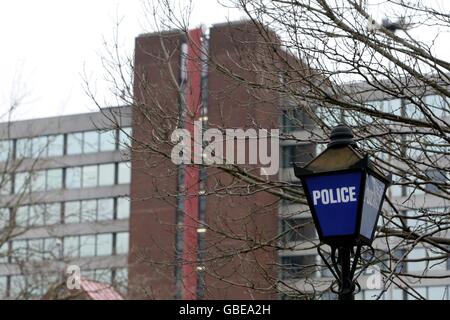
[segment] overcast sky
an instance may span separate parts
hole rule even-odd
[[[1,41],[0,60],[0,110],[2,117],[0,121],[5,121],[4,115],[14,97],[26,95],[14,118],[19,119],[52,116],[97,110],[83,91],[82,78],[84,70],[96,86],[99,97],[107,93],[101,79],[103,72],[100,58],[104,53],[103,39],[112,40],[116,17],[123,18],[119,30],[120,43],[124,54],[132,54],[135,36],[141,33],[150,31],[143,14],[142,0],[1,0],[0,5],[0,37]],[[191,26],[220,22],[241,17],[240,13],[223,8],[213,0],[194,0],[194,9],[191,21]]]
[[[153,31],[146,21],[143,8],[143,0],[0,0],[0,37],[1,41],[0,60],[0,121],[6,121],[5,114],[14,98],[23,97],[20,106],[13,119],[23,119],[93,111],[97,109],[84,92],[82,82],[82,74],[86,74],[97,89],[98,98],[108,97],[105,83],[101,81],[104,74],[100,59],[104,54],[104,39],[111,40],[114,34],[114,28],[117,17],[121,19],[119,34],[121,49],[124,55],[132,56],[134,39],[140,33]],[[192,27],[201,25],[239,19],[244,16],[236,10],[228,10],[214,0],[193,0],[194,5],[190,23]],[[444,34],[447,40],[439,39],[439,50],[446,59],[450,45],[448,34]],[[422,29],[416,33],[417,37],[433,38],[434,32]],[[377,5],[374,14],[378,18],[384,15],[383,6]],[[450,0],[428,0],[444,4],[449,5]],[[378,4],[381,0],[370,0]]]

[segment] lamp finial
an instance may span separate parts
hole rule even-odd
[[[339,124],[332,129],[330,136],[330,141],[327,147],[330,148],[340,147],[350,145],[356,148],[356,144],[353,139],[354,137],[351,128],[344,124]]]

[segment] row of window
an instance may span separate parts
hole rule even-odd
[[[420,102],[419,99],[415,99],[415,104],[406,100],[396,99],[386,100],[368,101],[367,104],[378,109],[380,111],[394,115],[403,116],[413,119],[420,119],[424,118],[424,114],[416,104],[423,105],[427,105],[425,109],[428,114],[432,113],[435,117],[440,118],[450,116],[449,109],[450,98],[444,98],[438,95],[427,95],[422,98]],[[350,115],[347,122],[351,125],[357,125]]]
[[[35,239],[13,240],[10,245],[3,245],[0,249],[0,263],[11,263],[27,261],[57,260],[62,257],[69,258],[120,255],[128,253],[129,241],[129,232],[118,232],[116,233],[106,233],[71,236],[65,236],[61,242],[61,238],[41,238]]]
[[[380,300],[415,300],[419,299],[418,293],[422,298],[429,300],[450,300],[450,287],[444,286],[431,286],[427,287],[416,287],[408,292],[398,288],[395,288],[384,293],[380,296],[383,290],[370,289],[364,290],[355,295],[355,299],[360,300],[374,300],[378,298],[378,296]]]
[[[409,227],[414,231],[421,231],[425,232],[438,231],[437,228],[445,229],[445,226],[448,225],[445,214],[449,210],[448,207],[436,207],[432,208],[416,210],[402,211],[403,216],[406,218],[408,227]],[[300,218],[287,218],[281,219],[281,231],[283,236],[282,239],[283,243],[308,241],[318,239],[316,228],[311,218],[298,217]],[[383,219],[381,216],[378,222],[379,227],[384,225]]]
[[[385,113],[400,116],[405,116],[414,119],[420,119],[424,117],[423,112],[415,104],[405,101],[403,104],[401,99],[390,99],[384,100],[368,101],[366,105]],[[350,111],[345,111],[342,113],[340,109],[334,108],[316,107],[315,112],[319,119],[323,121],[331,127],[343,121],[349,125],[354,126],[358,126],[363,119],[368,118],[368,116]],[[286,108],[282,111],[281,120],[281,125],[283,132],[287,133],[298,130],[302,130],[306,127],[312,127],[313,121],[300,107]],[[449,108],[450,98],[446,98],[436,95],[428,95],[423,98],[422,102],[417,101],[418,104],[425,104],[428,112],[439,118],[450,116]]]
[[[438,252],[423,248],[415,248],[409,252],[406,258],[408,260],[412,260],[407,262],[406,267],[406,271],[409,272],[422,273],[427,270],[432,271],[443,271],[450,270],[450,261],[444,253],[438,253]],[[405,250],[401,250],[400,254],[404,254]]]
[[[54,287],[64,281],[65,275],[52,273],[48,274],[42,274],[25,276],[23,275],[14,275],[0,276],[0,298],[19,298],[23,299],[37,297],[41,297],[46,294],[50,287]],[[128,272],[127,268],[114,268],[112,269],[81,270],[81,276],[85,278],[103,283],[113,284],[115,288],[117,288],[124,293],[126,290],[128,279]]]
[[[129,184],[131,180],[131,171],[130,162],[122,162],[118,163],[111,163],[91,165],[63,168],[40,170],[33,172],[19,172],[14,175],[14,183],[11,183],[11,179],[2,182],[1,195],[16,194],[20,194],[28,192],[39,192],[55,190],[64,188],[68,189],[83,188],[102,186],[108,186],[116,184]]]
[[[405,100],[404,102],[400,99],[388,99],[384,100],[366,101],[366,107],[375,109],[392,115],[403,116],[414,119],[420,119],[424,118],[424,113],[416,105]],[[343,121],[350,126],[359,126],[365,123],[371,122],[370,117],[361,113],[357,113],[353,111],[346,111],[342,112],[339,108],[317,107],[316,112],[317,116],[327,125],[332,127]],[[416,101],[417,104],[422,105],[426,105],[426,112],[431,113],[437,118],[449,117],[450,115],[449,108],[450,98],[446,98],[436,95],[430,95],[423,97],[422,101]],[[287,119],[292,119],[299,118],[288,113]],[[286,120],[282,122],[284,126],[285,122],[290,123]],[[292,126],[288,124],[287,127],[289,128]],[[284,114],[282,118],[286,117]]]
[[[130,202],[128,197],[118,197],[116,198],[108,198],[84,200],[71,201],[63,203],[54,203],[27,205],[18,207],[15,211],[11,208],[0,208],[0,229],[10,226],[10,222],[15,218],[16,225],[22,227],[31,227],[64,223],[77,223],[93,221],[102,221],[118,219],[128,219],[130,211]]]
[[[428,270],[434,272],[450,270],[450,260],[446,259],[444,253],[439,253],[423,248],[415,248],[409,252],[404,260],[408,260],[406,263],[401,261],[397,264],[392,262],[392,266],[396,266],[395,271],[399,273],[422,273]],[[286,256],[281,258],[281,273],[282,279],[302,278],[313,277],[333,277],[330,271],[326,268],[318,255],[298,255],[296,256]],[[395,259],[401,259],[406,251],[404,249],[394,252]],[[369,268],[365,270],[365,274],[370,274],[374,269]],[[386,267],[380,263],[378,267],[386,271]]]
[[[128,279],[128,268],[116,268],[114,269],[107,269],[81,270],[81,276],[87,279],[91,279],[96,281],[102,283],[112,284],[115,288],[122,292],[126,292]]]
[[[64,257],[75,258],[81,257],[104,256],[127,254],[129,245],[129,232],[120,232],[118,233],[108,233],[91,235],[71,236],[64,237]]]
[[[43,136],[31,138],[25,138],[10,140],[0,140],[0,163],[11,159],[38,158],[54,157],[66,155],[112,151],[119,149],[124,149],[130,146],[131,128],[126,127],[120,130],[94,131],[90,131],[55,135]]]
[[[435,182],[433,183],[425,183],[422,181],[417,181],[417,179],[413,177],[403,178],[393,174],[393,180],[394,184],[390,186],[388,190],[390,196],[395,197],[408,196],[412,195],[416,196],[423,195],[427,192],[439,193],[439,189],[437,185],[440,184],[447,183],[448,179],[447,176],[449,175],[445,172],[440,170],[433,170],[424,171],[424,174],[428,177],[428,181]],[[410,183],[410,185],[404,185],[404,183]],[[402,183],[400,184],[395,184],[396,183]]]
[[[449,209],[448,207],[435,207],[425,209],[402,211],[402,213],[407,219],[407,226],[411,228],[411,230],[416,231],[430,232],[432,230],[437,231],[436,229],[446,230],[444,229],[449,223],[445,213],[447,213]]]
[[[106,186],[116,184],[128,184],[131,180],[131,168],[129,162],[121,162],[117,164],[112,163],[110,164],[92,165],[80,167],[75,167],[67,168],[66,171],[65,187],[68,189],[102,186]]]

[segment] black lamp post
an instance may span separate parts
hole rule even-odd
[[[386,177],[381,170],[377,169],[367,155],[363,155],[358,149],[354,141],[351,129],[344,125],[339,125],[332,130],[329,143],[326,150],[313,159],[304,167],[299,167],[294,164],[295,175],[300,178],[321,243],[331,246],[331,265],[325,258],[319,245],[318,252],[331,272],[338,282],[339,288],[339,300],[353,300],[356,283],[355,273],[363,244],[371,247],[379,215],[387,188],[390,182],[390,177]]]

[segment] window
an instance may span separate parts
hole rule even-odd
[[[41,297],[44,293],[44,290],[42,286],[43,276],[44,275],[33,275],[35,276],[27,277],[27,298],[37,298]]]
[[[28,224],[28,220],[29,206],[21,206],[16,209],[15,216],[16,225],[22,227],[26,227]]]
[[[440,192],[440,189],[439,189],[436,184],[444,183],[443,184],[445,185],[446,181],[448,181],[446,174],[446,172],[444,171],[434,169],[432,170],[427,170],[426,173],[429,179],[429,181],[434,182],[435,184],[431,183],[430,184],[426,184],[425,188],[426,190],[431,192],[436,193]]]
[[[340,109],[335,107],[330,107],[318,106],[315,108],[315,112],[318,118],[330,127],[333,127],[340,123],[341,123],[341,111]]]
[[[80,250],[79,237],[77,236],[70,236],[64,238],[64,256],[66,257],[70,257],[74,258],[78,257],[80,253],[79,250]]]
[[[130,162],[121,162],[120,164],[119,162],[118,175],[118,183],[121,184],[129,184],[131,180],[131,175]]]
[[[82,133],[72,133],[67,135],[67,154],[70,155],[79,154],[83,152],[83,137]]]
[[[132,129],[129,127],[125,128],[121,128],[123,129],[119,130],[119,148],[123,150],[128,149],[131,145],[131,141],[130,137],[132,136]]]
[[[35,261],[39,261],[43,260],[44,252],[44,239],[31,239],[33,240],[28,240],[28,256],[29,260]]]
[[[60,256],[61,244],[59,240],[55,238],[47,238],[45,239],[44,240],[44,254],[43,258],[49,260],[54,260],[59,259]]]
[[[282,126],[283,132],[288,133],[294,131],[299,130],[303,124],[303,113],[299,110],[293,109],[289,109],[291,110],[283,110],[282,115]]]
[[[115,130],[108,130],[110,131],[102,132],[100,134],[100,151],[112,151],[116,149],[116,143],[115,134]]]
[[[13,263],[17,261],[16,260],[22,261],[26,259],[27,255],[27,241],[25,240],[15,240],[13,241],[12,242],[12,247],[11,252],[12,258],[11,262]]]
[[[431,107],[444,108],[446,105],[444,98],[438,95],[428,95],[424,97],[424,102]]]
[[[95,270],[94,279],[97,281],[103,283],[111,284],[112,280],[112,271],[109,269],[97,269]]]
[[[419,106],[423,104],[422,103],[420,100],[421,99],[413,99],[413,102],[409,100],[407,102],[405,99],[405,116],[412,119],[419,119],[423,117],[423,114]]]
[[[86,270],[82,269],[81,272],[82,276],[85,278],[93,280],[95,279],[95,270]]]
[[[54,135],[48,137],[48,145],[47,150],[48,148],[48,156],[51,157],[62,156],[64,152],[64,136],[62,135]]]
[[[424,272],[427,267],[427,261],[423,260],[425,261],[412,261],[408,262],[407,267],[408,272]],[[418,248],[414,249],[408,254],[407,259],[410,260],[418,260],[423,259],[427,257],[426,250],[423,248]]]
[[[115,172],[115,164],[102,164],[100,165],[99,166],[99,185],[102,186],[114,185],[115,181],[114,182]]]
[[[114,281],[116,285],[117,286],[118,286],[120,290],[125,291],[127,286],[128,278],[128,269],[126,268],[119,268],[115,269]]]
[[[295,146],[285,146],[283,147],[282,148],[282,164],[283,168],[288,168],[292,167],[292,162],[295,162]]]
[[[350,111],[343,111],[343,122],[347,125],[351,127],[362,126],[364,122],[364,114],[358,112]]]
[[[65,184],[66,188],[70,189],[79,188],[81,187],[81,175],[82,171],[80,167],[74,167],[70,168],[66,168],[66,179]]]
[[[118,198],[117,201],[117,219],[127,219],[129,218],[130,210],[130,202],[129,198]]]
[[[0,208],[0,230],[1,230],[9,226],[10,218],[10,212],[9,208]]]
[[[47,170],[47,190],[61,189],[62,187],[62,181],[63,177],[62,173],[62,169],[49,169],[51,170]]]
[[[430,258],[430,261],[428,262],[428,266],[430,270],[435,271],[443,271],[447,270],[447,268],[448,258],[445,252],[438,250],[432,249],[427,250],[427,252]]]
[[[98,152],[99,150],[99,135],[97,131],[90,131],[88,132],[84,132],[83,151],[85,153],[91,153]]]
[[[303,255],[301,256],[294,256],[282,257],[281,261],[282,265],[282,279],[300,278],[309,277],[315,273],[316,269],[316,255]]]
[[[95,235],[82,235],[84,236],[80,236],[80,256],[82,257],[86,257],[95,256],[96,243],[96,239]]]
[[[391,197],[399,197],[403,195],[403,186],[401,185],[397,185],[394,183],[399,183],[401,179],[401,177],[397,175],[392,175],[392,180],[393,184],[388,188],[388,191]]]
[[[93,165],[91,166],[84,166],[82,172],[82,187],[93,187],[97,186],[98,180],[98,169],[97,165]]]
[[[113,251],[113,235],[111,234],[98,234],[97,236],[96,251],[97,256],[103,256],[112,255]]]
[[[61,204],[59,203],[51,203],[53,204],[48,204],[46,205],[45,216],[45,224],[47,225],[51,225],[60,223],[61,219]]]
[[[427,288],[425,287],[415,287],[414,290],[408,290],[408,294],[409,293],[407,297],[408,300],[414,300],[423,299],[423,298],[427,299]]]
[[[448,112],[449,106],[443,97],[442,97],[438,95],[429,95],[424,97],[424,101],[431,110],[431,111],[435,117],[439,118],[443,117],[448,116]]]
[[[44,277],[41,282],[41,287],[43,290],[44,294],[48,292],[50,290],[54,290],[54,286],[56,283],[60,283],[62,279],[61,278],[59,273],[55,273],[51,272],[53,273],[47,273]]]
[[[0,276],[0,298],[5,298],[7,294],[7,276]]]
[[[428,288],[428,299],[431,300],[446,300],[447,298],[447,294],[448,294],[445,286],[431,286],[429,287]]]
[[[418,231],[418,229],[421,229],[425,227],[426,223],[423,217],[423,213],[420,212],[416,210],[409,210],[407,211],[402,211],[402,213],[406,213],[407,218],[408,216],[407,222],[407,226],[409,227],[413,230]]]
[[[396,115],[401,115],[402,104],[401,99],[395,99],[391,100],[384,100],[383,103],[383,111],[387,113],[390,113]]]
[[[2,173],[0,175],[0,195],[7,195],[11,194],[12,185],[11,180],[11,176],[10,174]]]
[[[95,221],[96,220],[97,206],[97,201],[95,200],[83,200],[81,203],[81,222],[91,221]]]
[[[13,144],[11,140],[0,140],[0,162],[4,162],[11,161],[13,157]]]
[[[85,200],[81,201],[81,222],[94,221],[97,219],[97,200]]]
[[[98,202],[98,209],[97,220],[101,221],[102,220],[113,220],[114,218],[114,199],[99,199]]]
[[[3,243],[3,244],[0,248],[0,263],[7,263],[8,261],[9,252],[8,247],[8,243]]]
[[[117,233],[116,236],[116,254],[126,254],[128,253],[129,241],[129,233],[127,232],[123,232],[121,233]]]
[[[395,249],[393,253],[393,259],[392,263],[393,263],[392,267],[396,266],[395,267],[395,272],[398,273],[404,272],[406,268],[405,267],[404,257],[406,253],[406,250],[404,249]]]
[[[31,174],[31,191],[34,192],[40,192],[45,191],[46,183],[46,171],[44,170],[40,171],[37,171]]]
[[[32,149],[31,146],[31,140],[26,138],[22,139],[18,139],[16,142],[16,158],[19,159],[26,158],[30,158]]]
[[[31,180],[30,176],[28,172],[20,172],[15,174],[14,188],[16,194],[20,194],[28,191],[30,186],[30,180]]]
[[[80,222],[81,202],[79,201],[70,201],[72,202],[67,202],[65,203],[64,216],[64,222],[67,223],[78,223]]]
[[[15,298],[22,297],[26,291],[26,280],[24,276],[20,275],[15,275],[10,277],[10,292],[9,296],[13,298]]]
[[[403,300],[405,299],[404,295],[404,291],[402,289],[398,288],[394,288],[392,291],[392,295],[391,299],[394,300]]]
[[[29,209],[29,225],[32,226],[41,226],[45,224],[45,205],[31,205]]]
[[[42,158],[47,156],[47,147],[48,141],[46,136],[42,136],[44,137],[36,137],[32,139],[31,147],[32,151],[32,157],[35,158]]]

